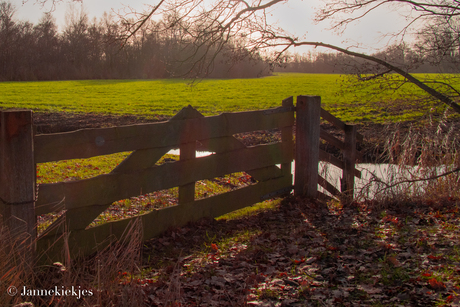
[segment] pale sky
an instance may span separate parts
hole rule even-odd
[[[382,38],[384,34],[396,32],[402,28],[405,24],[405,19],[397,11],[393,11],[382,9],[371,14],[362,20],[348,27],[343,35],[338,35],[327,29],[330,25],[327,21],[316,26],[313,21],[314,8],[321,5],[321,0],[290,0],[285,4],[276,6],[274,10],[272,8],[273,19],[271,19],[284,29],[297,36],[302,37],[310,41],[317,41],[336,45],[342,47],[359,46],[353,50],[370,53],[387,44],[387,40]],[[94,17],[100,18],[104,11],[109,12],[123,8],[123,3],[141,11],[144,3],[151,4],[155,4],[156,0],[95,0],[91,1],[87,0],[82,0],[82,4],[73,2],[79,10],[81,4],[92,19]],[[42,8],[32,0],[28,0],[23,4],[23,0],[9,0],[16,8],[16,18],[20,20],[27,20],[35,24],[40,18],[44,12],[49,11],[50,7],[49,5]],[[61,1],[57,6],[53,14],[56,19],[59,26],[62,27],[65,23],[65,13],[69,6],[68,1]],[[293,50],[302,54],[307,49]],[[318,51],[326,51],[323,48]]]

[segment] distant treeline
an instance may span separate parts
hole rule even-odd
[[[0,81],[47,80],[80,79],[102,79],[163,78],[178,77],[194,69],[193,63],[199,57],[199,53],[185,62],[187,50],[179,29],[169,26],[165,26],[165,22],[152,22],[144,27],[132,37],[122,38],[127,26],[116,22],[113,17],[105,13],[101,18],[90,20],[84,12],[73,10],[67,13],[65,27],[59,32],[54,18],[48,13],[43,15],[37,24],[17,20],[14,15],[14,6],[10,3],[0,1]],[[254,77],[269,73],[268,65],[259,55],[244,57],[245,49],[227,48],[218,53],[209,69],[209,77],[222,78],[245,77]]]
[[[274,70],[279,71],[315,73],[360,73],[373,72],[379,69],[347,55],[335,53],[309,53],[302,55],[286,55],[281,66],[274,66],[258,52],[250,52],[236,43],[226,42],[218,52],[203,44],[198,51],[191,48],[182,27],[176,27],[169,20],[151,21],[132,36],[124,36],[130,26],[129,22],[118,22],[110,15],[105,13],[101,18],[90,20],[87,14],[82,11],[70,10],[66,16],[66,24],[60,32],[51,13],[45,13],[37,24],[17,20],[14,15],[15,9],[11,3],[0,0],[0,81],[53,80],[84,79],[145,79],[181,77],[187,75],[198,77],[223,78],[246,78],[267,75]],[[445,71],[451,72],[448,67],[452,61],[445,57],[442,63],[430,64],[414,50],[403,46],[391,46],[384,51],[374,54],[413,72],[436,72],[441,67]],[[204,64],[197,64],[203,57],[203,49],[212,59]]]
[[[381,51],[370,55],[384,60],[411,73],[458,73],[460,70],[460,54],[459,50],[442,50],[422,48],[416,44],[412,47],[403,44],[399,45],[392,45]],[[343,73],[352,74],[381,73],[386,69],[378,64],[371,63],[362,59],[341,53],[333,53],[309,52],[302,55],[296,54],[286,56],[283,64],[275,69],[276,71],[285,72],[326,73]]]

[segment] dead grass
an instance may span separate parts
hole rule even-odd
[[[132,283],[132,278],[126,278],[121,272],[129,272],[129,276],[133,276],[139,272],[138,266],[141,260],[141,244],[140,240],[142,232],[140,225],[134,223],[127,231],[122,241],[114,244],[93,256],[88,258],[71,260],[68,256],[68,248],[64,247],[65,259],[64,263],[57,262],[51,265],[35,265],[34,270],[27,275],[26,264],[18,258],[18,250],[0,248],[2,267],[1,290],[0,298],[3,306],[14,306],[28,301],[35,306],[141,306],[145,296],[136,285]],[[36,294],[27,290],[50,290],[55,291],[47,296],[42,293]],[[18,291],[17,295],[8,295],[7,288],[13,285]],[[63,295],[65,290],[69,291],[67,295]],[[10,268],[7,272],[5,268]]]
[[[393,127],[393,130],[381,133],[386,135],[384,144],[384,149],[377,160],[388,162],[390,165],[383,175],[374,173],[370,181],[358,194],[358,199],[367,200],[371,199],[383,202],[398,200],[402,202],[415,199],[420,200],[444,197],[460,197],[460,138],[458,134],[460,123],[454,122],[441,121],[436,124],[432,123],[429,127],[418,127],[413,125],[402,127]]]
[[[9,286],[14,285],[18,288],[26,283],[27,280],[31,278],[31,271],[24,258],[18,241],[14,242],[11,238],[9,231],[4,227],[0,227],[0,242],[2,242],[2,246],[0,249],[0,301],[6,304],[13,304],[20,301],[8,294],[9,293],[14,293],[14,289]]]

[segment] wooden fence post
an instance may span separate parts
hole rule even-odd
[[[26,264],[32,265],[35,251],[36,235],[35,194],[36,170],[34,160],[33,137],[33,126],[32,111],[27,110],[4,111],[0,112],[0,201],[3,207],[1,212],[3,225],[6,227],[12,240],[11,243],[17,247],[24,258]]]
[[[345,149],[343,152],[344,166],[342,178],[341,183],[341,190],[345,197],[345,201],[353,199],[354,187],[354,174],[356,158],[357,153],[356,146],[357,131],[356,126],[352,125],[345,125],[345,136],[344,141],[345,145]]]
[[[310,198],[317,198],[318,170],[319,155],[320,127],[321,97],[317,96],[298,96],[296,107],[296,142],[295,165],[295,180],[294,189],[295,195]]]
[[[182,204],[194,201],[195,195],[195,183],[193,182],[179,187],[178,204]],[[193,142],[183,143],[180,144],[180,161],[188,160],[196,158],[196,141],[191,141]],[[190,170],[185,170],[183,171],[187,172]]]
[[[181,137],[180,144],[180,161],[186,161],[184,160],[194,159],[196,156],[196,140],[191,140],[188,136],[187,131],[184,131]],[[195,183],[193,182],[179,187],[178,198],[178,205],[194,201],[195,197]],[[176,115],[171,118],[172,121],[179,120],[184,120],[205,117],[190,105],[189,105],[179,111]],[[188,172],[191,170],[184,169],[183,172]]]
[[[283,127],[281,130],[281,139],[282,143],[286,145],[286,147],[290,149],[288,150],[293,150],[294,147],[293,142],[293,131],[292,126],[288,126],[290,127]],[[289,162],[288,163],[284,163],[281,165],[282,173],[283,171],[283,176],[291,176],[292,179],[292,164],[293,163]],[[282,107],[294,107],[293,101],[293,97],[292,96],[287,98],[282,101]]]

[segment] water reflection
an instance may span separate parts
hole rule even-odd
[[[421,168],[418,166],[402,166],[391,164],[381,164],[361,163],[356,165],[356,168],[361,171],[361,178],[355,177],[355,184],[354,197],[374,198],[378,194],[378,196],[383,196],[390,193],[394,194],[401,193],[417,193],[423,191],[428,182],[424,181],[412,182],[406,182],[408,181],[420,178],[424,178],[437,175],[450,170],[447,166],[432,168]],[[340,185],[342,174],[341,169],[329,163],[323,162],[319,162],[319,174],[335,187],[336,189],[340,190]],[[213,154],[212,152],[200,151],[196,151],[196,157],[204,157]],[[180,154],[180,149],[174,149],[167,153],[178,155]],[[326,194],[332,195],[319,186],[318,184],[318,190]],[[292,163],[292,172],[294,175],[295,169],[295,160]],[[397,182],[403,182],[402,184],[394,185]]]

